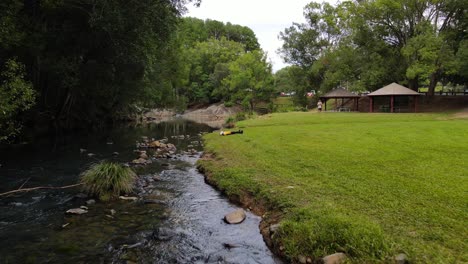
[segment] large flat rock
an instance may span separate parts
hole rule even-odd
[[[225,216],[224,218],[227,223],[232,224],[237,224],[241,223],[245,220],[246,216],[246,215],[243,209],[239,209],[226,215]]]

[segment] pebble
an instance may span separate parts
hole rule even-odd
[[[76,197],[74,198],[85,199],[89,197],[87,195],[83,193],[80,193],[74,196]]]
[[[322,260],[324,264],[337,264],[344,263],[347,257],[346,256],[344,253],[337,253],[330,255],[323,258]]]
[[[407,256],[404,254],[400,254],[396,256],[395,257],[395,262],[398,264],[404,264],[408,263]]]
[[[307,258],[305,257],[306,256],[300,255],[298,258],[299,263],[304,264],[308,263],[307,262]]]
[[[136,197],[131,197],[123,196],[118,197],[123,200],[135,201],[139,199]]]

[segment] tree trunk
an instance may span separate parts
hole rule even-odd
[[[412,79],[408,80],[408,86],[409,86],[408,88],[415,91],[418,91],[418,78],[414,78],[416,79]]]
[[[430,82],[427,95],[433,97],[435,93],[435,88],[437,84],[438,78],[437,79],[438,75],[437,73],[432,73],[430,77]]]

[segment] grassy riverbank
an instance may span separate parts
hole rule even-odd
[[[206,151],[214,154],[214,158],[201,161],[202,166],[228,195],[240,195],[248,193],[269,206],[269,210],[282,211],[281,229],[274,236],[275,243],[282,246],[283,254],[293,260],[300,256],[321,257],[338,251],[347,253],[355,263],[389,261],[395,254],[406,253],[411,263],[459,263],[468,261],[466,238],[468,234],[466,227],[468,216],[467,198],[468,182],[468,119],[452,119],[446,114],[372,114],[342,113],[286,113],[270,115],[238,123],[244,134],[222,137],[214,133],[206,136]]]

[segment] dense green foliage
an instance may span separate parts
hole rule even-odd
[[[159,85],[152,83],[152,79],[165,79],[169,73],[162,70],[170,62],[165,57],[179,16],[187,1],[169,0],[158,1],[150,0],[138,1],[131,4],[124,0],[101,1],[82,0],[72,1],[27,1],[8,0],[0,2],[0,20],[1,24],[0,47],[1,74],[0,78],[2,93],[9,97],[2,100],[19,102],[6,106],[16,112],[26,111],[31,105],[34,93],[36,96],[34,111],[29,112],[29,119],[35,126],[40,125],[46,129],[54,127],[72,127],[102,124],[117,117],[119,113],[126,112],[132,103],[139,102],[145,103],[156,94],[160,94]],[[18,123],[20,117],[9,114],[6,118],[2,116],[0,120],[2,128],[13,122]],[[14,89],[22,91],[20,96],[15,95]],[[15,132],[8,133],[7,137],[14,136]]]
[[[215,154],[213,160],[205,160],[200,163],[228,195],[242,195],[248,193],[269,205],[271,210],[281,210],[283,214],[280,229],[275,237],[277,243],[284,246],[284,252],[288,257],[297,261],[298,255],[320,257],[338,251],[348,253],[352,263],[392,262],[391,258],[400,253],[406,253],[411,263],[463,263],[468,261],[465,238],[468,234],[465,225],[467,214],[466,196],[468,168],[467,164],[468,124],[467,119],[457,119],[447,114],[407,114],[403,115],[377,114],[309,113],[274,114],[239,122],[238,127],[244,130],[243,136],[221,137],[215,133],[206,135],[206,150]]]
[[[271,66],[267,61],[252,30],[246,27],[212,20],[204,20],[190,18],[183,18],[179,30],[179,40],[182,44],[181,55],[185,63],[185,78],[177,91],[177,96],[182,98],[190,104],[210,103],[226,101],[230,104],[235,103],[244,104],[246,108],[252,107],[257,100],[269,100],[271,95],[272,79]],[[251,90],[251,93],[246,93],[245,90]]]
[[[0,75],[2,81],[0,84],[0,141],[8,141],[20,132],[22,124],[18,120],[18,115],[32,106],[35,98],[35,94],[31,84],[24,79],[25,70],[23,65],[19,63],[14,59],[11,59],[6,62]]]
[[[307,22],[303,24],[296,23],[279,34],[284,43],[280,51],[287,62],[297,65],[304,69],[304,75],[307,79],[310,87],[319,88],[324,92],[336,87],[345,87],[355,91],[375,90],[393,82],[398,82],[406,85],[415,90],[420,86],[429,87],[429,94],[432,95],[438,82],[467,85],[466,71],[467,33],[466,1],[462,0],[440,1],[400,0],[396,1],[374,0],[371,1],[344,1],[335,6],[325,3],[311,3],[305,7],[304,13]]]
[[[124,193],[130,193],[133,189],[136,178],[136,175],[131,168],[122,166],[121,164],[109,162],[103,162],[93,165],[82,173],[80,181],[83,185],[83,190],[89,194],[97,197],[101,200],[106,201],[115,198]]]
[[[1,130],[0,141],[14,141],[24,120],[32,133],[39,131],[46,132],[55,129],[98,128],[146,107],[175,107],[182,110],[190,104],[210,103],[233,99],[233,103],[243,103],[239,98],[232,99],[230,93],[238,93],[236,89],[246,89],[239,86],[231,86],[223,80],[234,74],[232,70],[249,56],[254,56],[258,61],[253,67],[260,68],[271,76],[271,67],[266,61],[253,31],[247,27],[214,21],[180,17],[188,3],[200,4],[199,0],[147,0],[132,2],[122,0],[100,1],[83,0],[65,1],[25,1],[7,0],[0,3],[0,84],[1,105],[0,126]],[[252,90],[271,89],[269,81],[261,81],[265,87],[254,86]],[[254,98],[268,98],[257,93]]]

